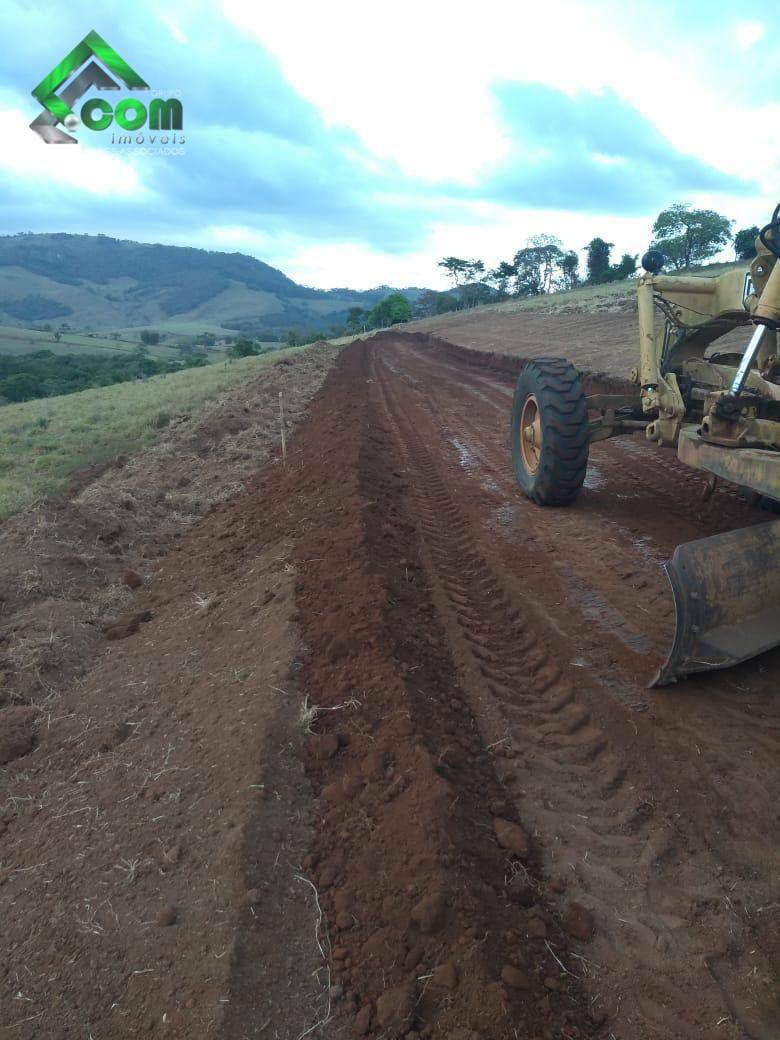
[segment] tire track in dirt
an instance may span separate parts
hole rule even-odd
[[[668,971],[669,927],[650,911],[637,916],[633,900],[625,904],[626,876],[642,865],[655,865],[667,850],[669,839],[663,826],[642,819],[643,806],[630,804],[626,768],[548,653],[542,636],[525,619],[501,587],[500,581],[480,554],[424,445],[411,434],[385,386],[398,434],[405,441],[410,464],[416,472],[415,487],[424,489],[418,499],[420,518],[430,552],[432,569],[457,624],[470,687],[478,686],[472,708],[485,714],[485,692],[492,697],[492,710],[481,720],[487,740],[504,750],[509,766],[503,778],[515,798],[522,800],[524,816],[534,821],[536,833],[556,842],[559,863],[574,866],[590,904],[597,910],[603,934],[594,947],[594,960],[602,956],[601,944],[613,942],[608,923],[613,913],[634,931],[634,943],[641,953],[643,977],[638,985],[652,995],[642,995],[643,1012],[658,1028],[682,1036],[691,1024],[663,1007],[678,1002],[664,981]],[[550,801],[548,791],[571,782],[588,785],[596,799],[586,807],[579,798]],[[581,848],[587,848],[590,856],[582,861]],[[686,948],[682,956],[687,962],[691,951]]]
[[[551,912],[532,849],[499,782],[456,674],[419,558],[419,539],[397,445],[384,417],[363,344],[346,350],[335,373],[291,447],[291,468],[283,479],[265,482],[262,498],[289,504],[287,521],[295,530],[299,620],[308,649],[299,678],[318,710],[305,756],[309,774],[322,795],[318,841],[305,866],[319,892],[331,936],[330,979],[342,992],[341,1006],[357,1035],[444,1037],[461,1039],[591,1035],[593,1024],[579,998],[577,979],[559,969],[568,958],[564,935]]]
[[[428,392],[425,397],[425,407],[439,418],[451,444],[455,441],[460,467],[487,474],[481,485],[495,500],[495,528],[508,528],[514,541],[520,538],[529,555],[546,556],[560,579],[555,596],[568,596],[608,641],[616,640],[633,653],[632,683],[649,671],[647,656],[654,648],[660,665],[662,648],[668,645],[673,625],[673,606],[667,582],[660,569],[660,559],[655,559],[649,574],[646,560],[637,558],[635,538],[613,521],[606,537],[604,529],[584,530],[570,509],[540,510],[518,496],[509,456],[506,406],[488,422],[480,412],[470,408],[444,387],[440,396],[447,395],[446,415]],[[610,561],[610,570],[621,578],[623,585],[612,588],[608,599],[593,583],[593,560],[607,556]],[[525,553],[520,562],[514,554],[504,558],[504,571],[515,572],[519,588],[527,584],[529,560]],[[587,647],[590,663],[608,668],[612,660],[602,652],[596,661],[597,647]],[[637,594],[641,593],[640,617],[645,623],[641,629],[630,619],[636,615]],[[625,688],[624,692],[637,701],[637,690]],[[464,459],[464,447],[454,433],[469,444]]]
[[[385,345],[381,367],[394,372],[393,387],[409,387],[421,397],[423,411],[439,421],[426,428],[424,442],[411,433],[424,412],[392,403],[391,379],[381,373],[399,438],[406,439],[411,464],[418,472],[415,487],[432,489],[420,501],[423,529],[430,545],[431,563],[459,629],[466,671],[488,687],[499,708],[490,725],[500,741],[502,724],[529,775],[520,781],[520,791],[535,790],[534,806],[544,802],[544,792],[572,779],[590,786],[592,775],[613,752],[604,733],[574,696],[552,701],[556,714],[565,711],[563,720],[546,720],[535,689],[534,667],[542,673],[543,692],[550,696],[544,655],[523,618],[507,624],[518,604],[479,552],[450,493],[432,458],[433,446],[441,444],[447,457],[446,441],[441,432],[443,421],[433,397],[447,397],[451,386],[409,375],[399,358],[407,344],[392,355]],[[642,994],[624,978],[636,999],[639,1021],[655,1025],[663,1036],[706,1036],[713,1023],[705,1024],[704,1008],[722,1006],[723,972],[701,970],[709,951],[718,950],[717,934],[721,932],[720,953],[729,947],[731,924],[717,915],[703,927],[691,928],[691,908],[720,903],[720,863],[710,861],[706,850],[699,848],[694,862],[688,854],[686,835],[676,827],[673,812],[667,821],[653,822],[653,816],[663,817],[650,800],[643,804],[623,777],[631,775],[630,764],[612,765],[612,784],[607,784],[604,805],[583,805],[580,791],[569,798],[570,820],[565,820],[566,798],[557,801],[554,812],[538,815],[538,829],[559,848],[598,850],[583,870],[582,882],[609,895],[600,908],[605,911],[628,899],[628,912],[634,911],[631,947],[643,952],[647,987]],[[579,551],[604,553],[604,538],[596,535],[578,540]],[[470,453],[484,449],[484,431],[475,438],[463,436]],[[523,652],[531,654],[531,672],[516,659]],[[468,431],[469,423],[460,412],[458,429]],[[627,937],[615,934],[615,947],[625,945]],[[523,690],[523,706],[514,702],[517,689]],[[759,1015],[756,1035],[767,1035]],[[526,733],[530,722],[536,729],[530,742]],[[640,888],[639,906],[629,894]],[[743,1023],[751,1017],[744,1007],[740,1012]],[[499,467],[492,461],[493,476],[499,478]],[[532,745],[545,745],[545,755]],[[741,921],[744,947],[746,923]]]

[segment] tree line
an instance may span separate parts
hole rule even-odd
[[[144,350],[139,350],[111,356],[84,353],[78,354],[57,354],[47,349],[21,355],[0,355],[0,404],[18,402],[76,392],[86,389],[112,385],[116,383],[178,371],[184,367],[198,367],[208,362],[203,358],[191,358],[182,363],[161,360],[149,357]]]
[[[437,264],[453,282],[450,292],[425,291],[415,306],[415,316],[426,316],[516,297],[529,297],[569,290],[581,285],[598,285],[632,277],[637,273],[639,254],[624,253],[616,263],[612,259],[614,244],[596,236],[584,246],[585,272],[581,274],[579,252],[569,248],[555,235],[542,234],[531,237],[509,260],[500,261],[495,268],[487,268],[483,260],[450,256],[442,258]],[[660,212],[653,225],[651,247],[664,254],[666,268],[680,270],[705,263],[732,242],[737,260],[746,260],[755,256],[755,241],[759,230],[756,225],[733,232],[734,221],[713,210],[694,208],[686,204],[675,204]]]

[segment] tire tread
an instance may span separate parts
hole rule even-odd
[[[578,497],[584,482],[587,466],[590,436],[586,399],[577,371],[569,360],[556,358],[540,358],[527,363],[518,379],[512,412],[512,452],[518,483],[528,498],[540,505],[559,506],[570,504]],[[530,475],[523,466],[519,442],[519,422],[525,400],[531,392],[536,396],[542,420],[542,450],[539,469]]]

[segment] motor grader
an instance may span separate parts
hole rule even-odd
[[[529,361],[520,374],[514,396],[511,423],[512,455],[518,482],[524,493],[539,506],[565,506],[575,501],[584,483],[590,443],[643,430],[649,442],[675,451],[683,462],[712,476],[711,488],[718,479],[733,483],[754,501],[770,506],[780,503],[780,358],[777,353],[780,318],[780,204],[756,240],[756,256],[748,270],[734,269],[713,277],[681,274],[661,275],[665,257],[652,248],[641,260],[645,273],[638,279],[639,365],[630,373],[637,393],[586,395],[575,367],[565,359],[545,358]],[[780,644],[780,521],[773,521],[679,545],[665,568],[674,596],[676,628],[673,646],[651,685],[663,685],[687,674],[728,667]],[[752,335],[743,351],[727,346],[719,352],[719,341],[739,328]]]

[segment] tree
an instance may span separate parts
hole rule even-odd
[[[492,302],[493,296],[492,292],[488,285],[483,282],[472,282],[459,287],[458,293],[463,306],[469,308]]]
[[[244,337],[238,337],[235,342],[231,344],[227,351],[228,356],[235,359],[257,355],[259,352],[257,345],[254,341]]]
[[[401,293],[395,293],[387,296],[374,306],[369,313],[369,321],[372,327],[384,327],[409,321],[411,317],[411,310],[408,299]]]
[[[159,344],[160,338],[160,333],[156,331],[143,329],[140,334],[140,338],[142,343],[147,346]]]
[[[755,242],[759,233],[759,229],[756,225],[737,231],[734,237],[734,243],[735,255],[737,260],[750,260],[756,257],[756,249]]]
[[[40,396],[40,388],[38,379],[30,373],[20,372],[9,376],[0,381],[0,397],[12,402],[22,402]]]
[[[660,213],[654,222],[652,248],[657,248],[663,253],[672,267],[679,270],[705,261],[721,250],[731,239],[732,221],[713,210],[705,209],[695,209],[686,204],[674,204]]]
[[[638,255],[623,254],[619,263],[610,266],[610,280],[613,281],[626,279],[634,275],[637,269]]]
[[[586,246],[586,261],[587,281],[591,284],[599,284],[609,281],[610,273],[610,257],[613,244],[607,242],[599,237],[594,237]]]
[[[502,260],[496,268],[488,272],[487,279],[494,287],[498,297],[502,298],[506,297],[511,280],[515,278],[517,270],[515,265]]]
[[[425,290],[418,296],[413,309],[413,316],[419,319],[449,312],[458,309],[458,301],[450,292],[438,292],[434,290]]]
[[[515,276],[513,290],[516,296],[533,296],[543,293],[542,279],[536,254],[532,247],[525,247],[517,252],[514,257]]]
[[[445,270],[450,278],[452,278],[454,286],[459,286],[461,279],[465,279],[469,271],[469,261],[450,256],[443,258],[437,265]]]
[[[570,250],[565,252],[560,262],[562,281],[562,286],[564,290],[570,290],[576,288],[579,282],[579,258],[576,251]]]
[[[517,252],[513,259],[514,275],[514,294],[520,296],[532,296],[552,292],[559,286],[561,265],[564,255],[561,240],[549,235],[539,235],[531,238],[526,246]]]
[[[367,313],[365,309],[359,306],[353,306],[348,311],[346,321],[347,328],[353,333],[357,333],[365,327],[367,320]]]
[[[557,274],[564,256],[561,240],[554,236],[546,234],[540,234],[529,238],[529,245],[536,253],[540,271],[542,291],[548,293],[557,288]]]

